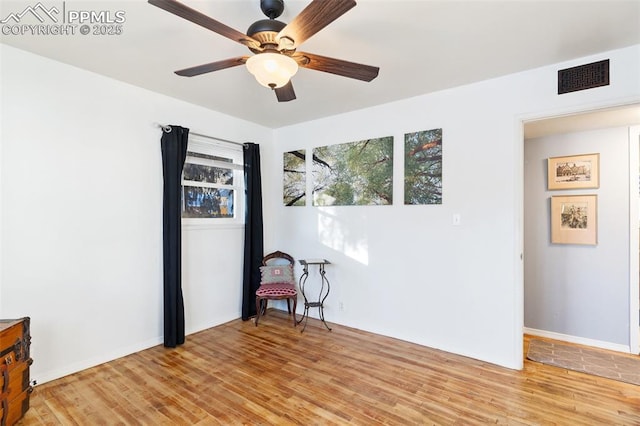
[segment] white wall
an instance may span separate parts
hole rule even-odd
[[[640,45],[585,58],[359,111],[279,129],[275,133],[276,147],[265,147],[265,194],[279,194],[266,202],[264,223],[271,223],[273,231],[266,234],[268,247],[287,251],[297,258],[324,257],[335,263],[326,270],[333,289],[325,308],[326,320],[402,339],[514,368],[522,367],[523,292],[522,279],[522,188],[523,159],[522,120],[640,100]],[[395,138],[394,205],[370,207],[286,207],[282,205],[282,153],[295,149],[316,147],[389,135]],[[403,206],[403,133],[443,127],[443,205]],[[606,58],[611,58],[611,86],[557,96],[557,70]],[[453,213],[461,214],[461,226],[452,226]],[[376,90],[374,81],[362,90]]]
[[[629,347],[629,296],[629,187],[628,127],[619,127],[592,131],[555,135],[527,140],[525,148],[525,326],[532,329],[616,344]],[[597,246],[561,245],[550,243],[550,196],[596,194],[598,198],[597,218],[598,242]],[[548,191],[546,158],[587,153],[600,153],[600,189]]]
[[[0,318],[32,317],[32,378],[43,382],[162,342],[162,174],[160,143],[161,131],[153,123],[180,124],[196,132],[238,141],[271,142],[272,130],[2,45],[2,66],[1,211],[0,245],[4,248],[0,262]],[[192,332],[240,317],[243,228],[233,228],[183,231],[184,270],[183,277],[187,332]]]

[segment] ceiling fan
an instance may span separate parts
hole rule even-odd
[[[377,77],[380,68],[304,52],[298,52],[297,48],[305,41],[352,8],[357,5],[355,0],[313,0],[289,25],[275,19],[281,15],[284,9],[284,0],[261,0],[260,4],[262,12],[270,19],[264,19],[254,22],[244,34],[175,0],[148,0],[149,3],[248,47],[254,55],[231,58],[175,71],[177,75],[190,77],[241,65],[246,63],[248,69],[256,78],[259,83],[274,90],[280,103],[297,99],[290,79],[300,67],[320,71],[369,82]]]

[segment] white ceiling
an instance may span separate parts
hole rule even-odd
[[[239,44],[140,0],[122,1],[67,1],[63,3],[67,10],[124,11],[126,20],[122,26],[123,34],[108,36],[89,35],[55,36],[0,35],[3,43],[217,111],[274,128],[368,107],[640,43],[640,0],[538,1],[511,0],[507,1],[445,1],[359,0],[357,6],[305,42],[298,50],[381,67],[379,77],[369,83],[302,68],[293,79],[297,100],[279,104],[272,92],[257,83],[243,66],[190,78],[174,75],[175,70],[247,54],[248,50]],[[264,18],[257,0],[184,0],[185,4],[244,33],[252,22]],[[289,23],[311,0],[285,0],[285,11],[279,20]],[[34,1],[1,1],[0,19],[21,11]],[[62,1],[41,0],[45,6],[62,5]]]

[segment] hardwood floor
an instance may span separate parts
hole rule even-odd
[[[270,310],[257,327],[250,321],[237,320],[187,337],[186,344],[176,350],[158,346],[36,387],[31,400],[31,407],[20,425],[189,425],[346,424],[361,425],[450,424],[569,425],[640,425],[640,387],[526,361],[524,371],[514,371],[479,361],[333,324],[331,333],[318,322],[311,319],[304,334],[292,327],[285,313]]]

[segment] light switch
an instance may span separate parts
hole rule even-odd
[[[461,215],[458,213],[454,213],[452,219],[452,224],[455,226],[459,226],[461,223]]]

